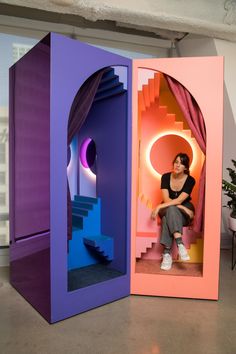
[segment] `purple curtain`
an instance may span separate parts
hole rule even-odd
[[[173,78],[167,75],[164,75],[166,79],[170,89],[177,101],[191,130],[203,153],[206,154],[206,131],[205,126],[204,119],[198,105],[195,100],[186,88]],[[203,230],[203,220],[205,200],[205,170],[206,172],[205,162],[204,162],[201,173],[199,184],[199,189],[198,202],[195,215],[193,227],[194,231],[199,232]]]
[[[67,140],[68,148],[71,143],[74,136],[78,133],[85,121],[91,107],[101,79],[106,69],[102,69],[91,76],[82,86],[78,92],[73,102],[70,112],[68,124],[68,138]],[[68,240],[72,238],[72,212],[71,197],[70,193],[68,179],[67,181],[67,228]]]

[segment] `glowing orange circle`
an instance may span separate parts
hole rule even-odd
[[[150,152],[150,161],[152,166],[157,173],[161,175],[164,173],[171,171],[173,165],[172,164],[173,160],[177,154],[181,152],[185,153],[189,156],[190,162],[190,166],[193,159],[193,151],[191,146],[189,142],[181,136],[173,134],[168,134],[161,137],[155,141],[152,145]]]

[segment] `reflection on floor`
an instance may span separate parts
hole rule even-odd
[[[173,262],[171,270],[167,271],[163,270],[160,269],[160,261],[154,260],[143,260],[141,259],[136,261],[136,266],[135,271],[136,273],[155,274],[177,275],[186,276],[192,276],[201,277],[202,275],[202,264],[198,263],[177,262]]]
[[[72,291],[78,289],[101,282],[115,278],[120,276],[124,274],[123,273],[114,269],[108,268],[107,265],[101,264],[94,264],[96,265],[91,265],[86,267],[75,269],[68,272],[68,291]]]
[[[236,268],[231,271],[231,250],[221,250],[220,283],[219,301],[200,300],[149,296],[130,296],[57,323],[50,326],[39,314],[9,283],[9,268],[0,267],[0,302],[1,306],[0,315],[0,351],[4,354],[38,354],[47,353],[66,354],[64,353],[77,354],[167,354],[231,354],[236,353],[236,341],[235,337],[236,319],[235,313],[236,297]]]

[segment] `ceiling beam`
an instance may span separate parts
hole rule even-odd
[[[53,15],[56,21],[72,21],[75,26],[87,26],[91,28],[109,29],[115,31],[136,31],[159,37],[179,40],[188,33],[234,41],[236,41],[236,0],[167,0],[138,0],[65,0],[0,0],[0,13],[14,16],[18,15],[8,12],[16,10],[23,16],[30,16],[29,10],[31,10],[31,15],[45,16],[43,20],[48,19],[50,22]],[[33,12],[33,10],[42,12]]]

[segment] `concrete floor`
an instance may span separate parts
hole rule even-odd
[[[60,354],[64,353],[75,354],[179,354],[236,354],[236,269],[231,271],[231,255],[230,250],[221,250],[220,288],[220,301],[197,300],[138,296],[131,296],[50,326],[8,283],[8,268],[0,268],[0,354],[30,354],[41,353]]]

